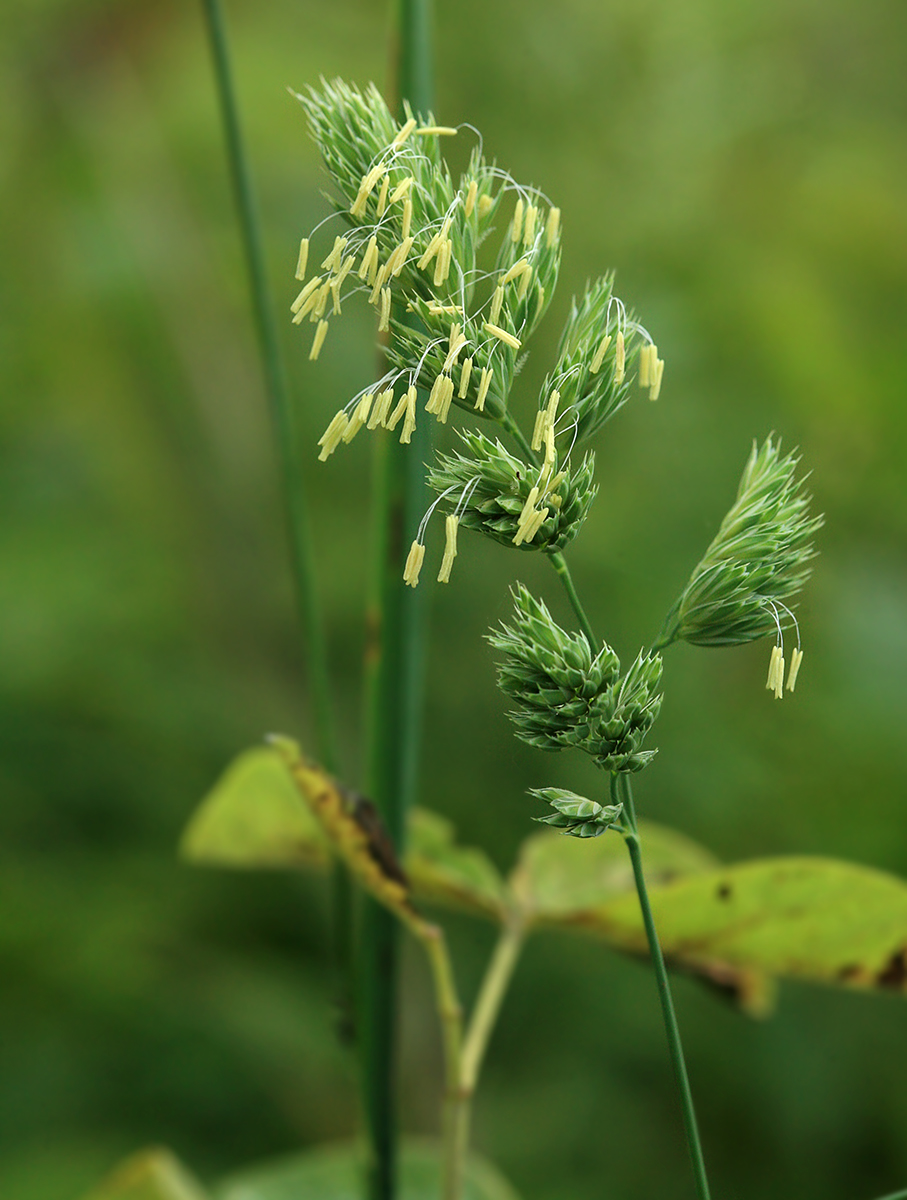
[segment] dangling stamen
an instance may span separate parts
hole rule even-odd
[[[372,432],[379,424],[385,428],[387,424],[387,416],[394,398],[393,387],[378,393],[367,424],[367,429]]]
[[[379,219],[383,216],[387,205],[388,193],[390,180],[388,175],[385,175],[382,182],[378,200],[376,212]]]
[[[512,265],[500,281],[502,286],[505,286],[512,281],[525,272],[531,271],[531,266],[527,259],[523,258]]]
[[[478,201],[478,216],[481,221],[494,206],[495,202],[494,198],[487,194],[483,194]]]
[[[531,267],[522,274],[517,291],[517,300],[523,301],[527,293],[533,275],[533,271]]]
[[[457,553],[457,535],[458,519],[456,515],[450,514],[446,516],[445,525],[446,543],[441,566],[438,577],[438,582],[449,582],[453,561]]]
[[[404,204],[403,212],[401,222],[401,237],[405,240],[409,237],[410,233],[413,211],[412,201],[407,197]]]
[[[297,317],[294,323],[299,323],[303,318],[308,310],[308,306],[304,308],[305,302],[313,297],[315,293],[322,283],[321,276],[314,276],[302,289],[290,307],[291,312]],[[313,298],[311,302],[313,306],[315,302]],[[303,309],[301,316],[300,309]]]
[[[298,260],[295,276],[297,280],[302,281],[305,277],[309,246],[309,238],[301,238]]]
[[[405,584],[414,588],[418,585],[419,575],[424,560],[425,546],[416,539],[412,544],[406,562],[403,577]]]
[[[484,329],[493,336],[510,347],[515,350],[519,350],[522,344],[520,340],[512,334],[493,323],[489,322],[485,322]]]
[[[467,393],[469,381],[473,364],[473,360],[471,357],[464,360],[461,367],[458,395],[458,398],[465,398]]]
[[[493,323],[497,323],[500,316],[504,298],[504,293],[503,286],[499,285],[494,291],[491,303],[489,318]]]
[[[348,444],[366,423],[374,398],[374,393],[365,393],[360,399],[342,436],[342,440]]]
[[[531,443],[531,449],[536,452],[540,451],[545,434],[545,426],[547,414],[546,409],[539,409],[536,415],[535,423]]]
[[[310,361],[317,360],[326,337],[328,329],[328,323],[325,319],[318,322],[309,357]]]
[[[624,336],[622,332],[618,331],[615,338],[615,385],[619,385],[623,383],[625,374],[625,347]]]
[[[803,653],[798,647],[792,651],[790,669],[787,682],[787,690],[793,694],[797,678],[803,657]]]
[[[414,181],[413,176],[406,176],[395,188],[389,199],[390,204],[396,203],[402,198],[407,197]]]
[[[658,399],[660,391],[664,367],[664,359],[657,358],[654,365],[653,376],[649,394],[649,398],[652,402]]]
[[[396,147],[403,145],[416,127],[418,123],[416,117],[410,117],[401,128],[391,143],[391,146]]]
[[[337,236],[335,239],[333,248],[322,264],[322,268],[330,272],[338,268],[347,241],[347,237]]]
[[[380,316],[378,330],[382,332],[388,331],[391,309],[391,304],[392,296],[390,287],[384,287],[381,291],[381,299]]]
[[[371,269],[373,262],[377,264],[378,256],[377,240],[375,236],[371,236],[359,268],[358,275],[361,280],[365,281]]]
[[[334,451],[341,440],[349,421],[345,410],[341,409],[334,417],[317,444],[323,448],[318,456],[319,461],[324,462]]]

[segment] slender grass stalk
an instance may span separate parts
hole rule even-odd
[[[624,772],[617,777],[612,775],[612,794],[623,802],[626,823],[624,837],[631,860],[636,888],[656,978],[670,1054],[681,1095],[681,1102],[684,1125],[699,1200],[709,1200],[710,1194],[691,1090],[668,975],[654,922],[643,871],[639,835],[629,776]]]
[[[425,630],[425,590],[407,589],[402,580],[409,533],[414,530],[425,504],[424,463],[429,456],[429,422],[421,421],[407,450],[395,442],[380,444],[375,451],[373,510],[376,532],[376,554],[366,662],[368,679],[368,789],[396,846],[402,847],[406,815],[414,799],[421,727],[421,688]],[[359,1025],[362,1043],[362,1090],[370,1144],[368,1188],[369,1200],[392,1200],[396,1192],[395,1045],[397,930],[394,918],[372,900],[364,900],[359,959]],[[417,113],[427,113],[431,106],[430,5],[427,0],[396,0],[394,11],[395,33],[392,56],[398,108],[406,98]]]
[[[314,582],[310,529],[302,469],[285,370],[267,280],[262,235],[241,131],[229,55],[225,22],[219,0],[202,0],[241,236],[246,261],[255,326],[270,413],[280,462],[298,615],[306,653],[318,756],[329,770],[336,769],[336,746],[322,613]]]
[[[298,618],[308,669],[308,680],[318,757],[329,771],[337,769],[337,747],[327,660],[327,647],[323,616],[316,587],[308,511],[302,462],[288,385],[267,278],[263,241],[239,119],[223,12],[219,0],[202,0],[226,145],[226,149],[248,275],[251,301],[266,393],[282,477],[282,492]],[[351,885],[346,871],[338,865],[332,871],[332,939],[341,1030],[349,1026],[352,1009],[352,969]]]

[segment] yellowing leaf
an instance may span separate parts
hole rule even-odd
[[[379,815],[370,801],[342,785],[314,762],[305,758],[297,744],[287,737],[272,737],[271,743],[287,767],[298,791],[319,823],[329,843],[364,888],[411,926],[416,915],[409,901],[409,886]]]
[[[167,1149],[152,1148],[137,1153],[118,1166],[85,1200],[207,1200],[207,1194],[201,1186]]]
[[[350,1142],[336,1145],[323,1147],[245,1172],[224,1182],[216,1193],[216,1200],[363,1200],[364,1165],[361,1147]],[[441,1167],[438,1144],[432,1141],[408,1138],[401,1141],[399,1200],[437,1200],[441,1193]],[[466,1161],[462,1200],[518,1200],[517,1194],[491,1163],[471,1153]]]
[[[510,880],[515,897],[530,926],[569,928],[598,936],[614,948],[647,957],[648,953],[629,856],[623,840],[617,833],[581,840],[546,831],[525,841]],[[640,822],[647,885],[650,890],[715,869],[719,861],[704,847],[672,829],[650,822]],[[774,992],[771,980],[754,964],[677,957],[671,963],[697,974],[705,983],[729,995],[750,1016],[764,1016],[772,1007]],[[623,905],[621,927],[610,920],[610,905],[619,900]]]
[[[184,858],[196,863],[243,868],[275,868],[325,866],[329,857],[326,839],[312,813],[302,800],[282,755],[272,747],[259,747],[245,752],[232,762],[193,815],[181,840],[180,851]]]
[[[495,866],[481,850],[457,845],[455,826],[443,817],[423,809],[413,809],[409,818],[406,872],[416,898],[431,903],[462,910],[494,920],[503,920],[506,913],[507,897],[504,883]]]
[[[651,902],[665,955],[694,969],[707,964],[751,967],[773,975],[821,983],[907,992],[907,884],[901,879],[867,867],[823,858],[779,857],[742,863],[682,879],[651,891]],[[594,916],[601,932],[611,941],[635,950],[644,947],[644,932],[633,903],[628,896],[605,904]]]
[[[616,833],[607,833],[595,839],[578,839],[547,831],[528,838],[523,844],[510,881],[520,904],[533,924],[583,923],[583,915],[615,897],[635,892],[632,868],[623,839]],[[643,843],[646,878],[650,887],[694,872],[707,870],[717,865],[718,860],[702,846],[672,829],[649,822],[640,822],[640,832]]]

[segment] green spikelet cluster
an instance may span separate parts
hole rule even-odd
[[[539,822],[556,828],[566,835],[582,838],[598,837],[612,827],[621,815],[622,805],[604,806],[564,789],[550,787],[541,789],[529,789],[531,794],[547,802],[555,811],[549,815],[533,818]]]
[[[428,477],[429,486],[439,494],[450,491],[449,507],[452,512],[459,502],[460,525],[480,532],[500,543],[524,550],[558,551],[570,543],[580,530],[597,492],[594,482],[594,456],[588,454],[578,466],[559,471],[554,467],[545,474],[509,453],[497,438],[493,441],[476,430],[458,430],[466,452],[449,455],[440,454]],[[547,509],[548,514],[531,540],[514,542],[533,487],[538,489],[534,502],[536,510]]]
[[[668,617],[659,640],[660,646],[681,639],[700,646],[722,646],[746,643],[774,633],[790,621],[787,603],[798,593],[810,575],[810,561],[816,554],[812,539],[823,523],[822,516],[809,516],[810,497],[794,474],[800,460],[793,454],[781,455],[780,445],[769,437],[760,448],[755,444],[740,481],[736,500]]]
[[[502,654],[498,667],[498,685],[517,706],[510,714],[519,738],[528,744],[553,751],[574,747],[591,755],[599,767],[612,772],[641,770],[653,758],[656,751],[639,748],[659,712],[662,696],[658,690],[662,666],[660,656],[640,654],[625,675],[621,676],[619,658],[607,645],[594,657],[584,633],[569,634],[555,623],[544,603],[535,599],[522,584],[514,592],[514,619],[489,635],[489,642]]]

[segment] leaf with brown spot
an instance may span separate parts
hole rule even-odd
[[[647,957],[648,951],[638,907],[633,874],[626,846],[619,834],[606,834],[598,839],[580,840],[545,831],[525,840],[510,880],[516,900],[529,925],[570,929],[595,935],[615,949]],[[714,873],[719,861],[701,845],[670,828],[650,822],[640,822],[647,886],[654,890],[678,880]],[[702,959],[694,963],[666,954],[672,967],[693,973],[714,990],[731,999],[751,1016],[766,1016],[774,1003],[774,985],[764,972],[751,966]],[[625,898],[633,918],[633,937],[622,929],[615,929],[605,918],[609,904]],[[641,944],[635,935],[637,928],[644,935]]]
[[[333,849],[342,858],[353,875],[366,890],[409,925],[417,916],[410,903],[408,882],[396,857],[392,843],[375,808],[368,800],[340,784],[317,764],[305,758],[296,742],[281,736],[272,736],[270,742],[285,764],[300,794],[308,805]]]
[[[861,988],[880,988],[907,993],[907,883],[896,877],[870,868],[836,860],[802,857],[779,857],[740,863],[680,879],[652,890],[650,898],[665,956],[693,970],[714,969],[715,963],[732,968],[751,968],[774,976]],[[642,953],[645,946],[644,930],[633,898],[621,896],[605,903],[589,918],[609,941]]]

